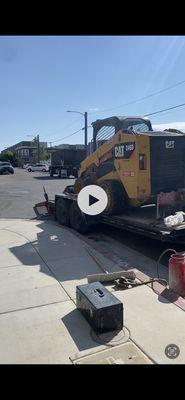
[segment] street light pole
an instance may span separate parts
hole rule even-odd
[[[68,110],[67,112],[79,113],[80,114],[84,116],[84,123],[85,121],[84,128],[84,142],[86,150],[87,150],[88,134],[88,129],[87,114],[88,116],[87,112],[83,113],[78,111]]]
[[[87,130],[88,126],[87,121],[87,112],[84,113],[85,123],[85,147],[87,151],[87,142],[88,136],[87,138],[88,135]]]
[[[38,161],[36,162],[40,163],[40,144],[39,135],[37,135],[37,159]]]

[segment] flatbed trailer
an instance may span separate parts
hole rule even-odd
[[[107,225],[111,226],[162,241],[174,243],[185,244],[185,222],[175,227],[170,228],[165,225],[163,219],[156,219],[156,205],[149,205],[138,208],[131,209],[126,212],[119,215],[106,215],[105,213],[95,216],[90,216],[82,212],[79,208],[77,202],[77,196],[73,192],[73,186],[68,186],[63,193],[55,195],[55,199],[53,203],[55,218],[59,223],[71,227],[79,232],[83,234],[88,233],[92,227],[101,223]]]

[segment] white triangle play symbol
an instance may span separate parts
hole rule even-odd
[[[97,185],[87,185],[80,191],[77,198],[77,202],[79,207],[83,213],[90,215],[97,215],[103,212],[107,206],[108,200],[106,192],[99,186]]]

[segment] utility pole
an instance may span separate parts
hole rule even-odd
[[[87,147],[88,135],[87,130],[88,126],[87,119],[87,112],[84,113],[85,123],[85,144],[84,142],[85,146],[85,147],[87,151]]]
[[[39,164],[40,160],[40,145],[39,136],[38,134],[36,140],[37,138],[37,161]]]
[[[85,119],[85,123],[84,128],[82,128],[84,131],[84,142],[86,151],[87,153],[87,145],[88,139],[88,135],[87,128],[88,130],[87,116],[87,112],[83,113],[78,111],[70,110],[66,111],[68,112],[77,113],[83,115],[84,119]]]

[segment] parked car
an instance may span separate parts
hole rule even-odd
[[[7,173],[15,174],[14,173],[14,169],[10,162],[0,162],[0,174]]]
[[[38,164],[26,166],[28,167],[26,168],[28,172],[40,171],[45,172],[49,171],[49,166],[47,164],[43,164],[39,163]]]
[[[35,165],[31,163],[27,163],[22,166],[23,169],[28,169],[26,168],[33,165]]]

